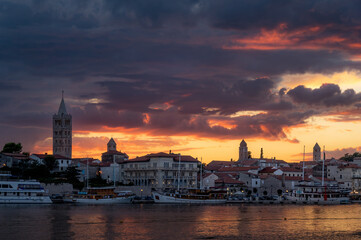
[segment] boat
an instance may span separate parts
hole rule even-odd
[[[116,192],[114,187],[100,187],[98,188],[89,188],[84,192],[77,192],[70,194],[65,195],[63,199],[64,203],[87,204],[126,204],[131,203],[135,196],[136,195],[129,191],[121,192]]]
[[[323,205],[334,204],[346,204],[350,203],[349,195],[349,191],[341,189],[336,185],[327,185],[323,186],[319,184],[315,183],[307,183],[309,184],[302,183],[304,184],[297,185],[294,190],[292,190],[289,194],[285,195],[286,200],[290,203],[303,204],[319,204]]]
[[[189,190],[188,192],[184,193],[166,193],[152,192],[152,195],[155,203],[181,204],[221,204],[226,203],[227,199],[226,197],[227,193],[225,191],[203,190]]]
[[[0,182],[0,204],[51,204],[52,202],[50,198],[44,189],[38,181],[34,180],[20,180],[6,179],[2,179]]]
[[[137,204],[145,204],[154,203],[154,199],[150,196],[143,196],[141,197],[137,196],[133,199],[132,203]]]

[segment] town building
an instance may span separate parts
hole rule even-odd
[[[47,156],[53,156],[55,159],[57,163],[56,165],[56,169],[54,169],[52,170],[58,172],[62,171],[66,171],[67,168],[72,164],[72,160],[70,158],[62,156],[57,154],[53,155],[49,155],[46,153],[44,154],[31,154],[29,158],[35,161],[40,164],[45,164],[45,161],[44,161]]]
[[[62,99],[59,108],[58,113],[53,115],[53,154],[56,155],[60,155],[66,157],[67,159],[71,159],[72,155],[72,117],[71,115],[67,113],[63,95],[62,93]]]
[[[21,153],[0,153],[0,167],[6,166],[11,168],[14,167],[18,167],[21,163],[22,162],[30,160],[28,155]]]
[[[132,184],[138,186],[149,186],[158,189],[178,189],[178,184],[181,189],[188,189],[197,188],[197,178],[200,162],[196,159],[190,156],[175,154],[170,152],[169,154],[160,152],[162,153],[150,154],[125,161],[120,164],[120,178],[123,179],[123,183],[128,184]]]
[[[102,162],[105,163],[120,163],[129,159],[128,155],[125,153],[120,152],[122,151],[117,151],[117,145],[113,138],[111,138],[107,144],[107,152],[102,153]]]

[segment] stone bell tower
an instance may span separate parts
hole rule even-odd
[[[67,113],[64,101],[64,91],[62,91],[62,99],[59,108],[58,113],[53,115],[53,155],[57,154],[65,157],[70,158],[72,157],[72,117],[71,115]]]
[[[248,149],[247,144],[243,139],[241,143],[240,142],[239,153],[239,160],[237,161],[241,161],[249,159],[248,158]]]

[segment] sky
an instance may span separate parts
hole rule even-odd
[[[35,0],[2,0],[0,7],[0,145],[10,142],[22,142],[25,151],[36,153],[52,152],[52,115],[57,112],[63,89],[67,110],[73,117],[73,157],[100,157],[111,137],[117,142],[119,150],[127,153],[131,158],[150,153],[173,151],[198,157],[204,162],[215,160],[237,160],[239,143],[245,138],[253,157],[259,157],[262,147],[265,156],[290,161],[301,161],[304,145],[307,159],[311,158],[312,149],[316,142],[325,147],[327,157],[338,157],[361,150],[361,2],[346,0],[313,1],[255,0],[189,0],[180,1],[158,0],[133,0],[129,1],[109,0],[65,0],[57,1]]]

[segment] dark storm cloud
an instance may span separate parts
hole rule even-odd
[[[267,114],[259,114],[252,116],[244,116],[231,118],[225,117],[208,117],[199,115],[195,116],[180,114],[174,107],[163,112],[150,113],[150,121],[144,129],[149,130],[156,134],[168,134],[181,135],[186,134],[217,138],[239,138],[240,136],[249,137],[253,137],[257,136],[275,140],[276,139],[287,139],[287,136],[284,131],[284,127],[293,126],[304,123],[304,120],[316,113],[313,111],[297,112],[278,114],[269,113]],[[209,121],[215,121],[220,124],[214,126],[210,126]],[[228,128],[221,123],[231,123],[232,128]]]
[[[112,111],[105,109],[100,108],[95,104],[86,104],[82,109],[76,108],[70,109],[73,117],[73,124],[76,130],[95,130],[99,129],[104,126],[113,128],[118,127],[131,128],[142,127],[144,118],[142,113],[131,111]]]
[[[27,126],[25,143],[30,144],[31,128],[40,129],[41,134],[34,134],[33,142],[45,137],[45,131],[51,137],[51,112],[57,112],[61,89],[65,89],[68,110],[73,116],[74,130],[98,130],[104,126],[110,127],[139,128],[155,134],[195,134],[201,136],[221,137],[258,136],[276,139],[287,138],[284,129],[304,122],[308,117],[319,113],[314,111],[304,112],[301,105],[346,106],[360,103],[359,94],[352,90],[341,91],[337,86],[329,85],[313,90],[300,86],[287,92],[278,85],[281,74],[304,73],[331,73],[345,70],[360,69],[360,62],[352,62],[349,57],[360,51],[354,43],[360,42],[360,31],[356,28],[361,24],[360,3],[356,1],[227,1],[204,0],[171,1],[167,0],[97,1],[0,1],[0,108],[2,112],[0,123],[8,128],[5,134],[21,135],[21,128]],[[269,51],[260,49],[248,49],[234,50],[225,48],[235,40],[245,38],[253,39],[262,29],[275,30],[285,34],[301,32],[290,38],[292,48],[287,46]],[[240,111],[264,111],[268,113],[237,117],[229,116]],[[309,27],[320,26],[319,30],[311,34],[303,34]],[[346,40],[330,43],[324,40],[335,36]],[[209,121],[219,121],[233,126],[213,125]],[[145,113],[149,118],[149,124],[145,123]],[[295,48],[291,42],[298,38]],[[286,24],[280,31],[280,24]],[[316,45],[312,42],[321,39]]]
[[[108,89],[104,97],[107,101],[103,106],[114,109],[120,109],[135,110],[145,112],[149,112],[152,104],[170,104],[178,107],[179,111],[185,114],[207,114],[211,113],[232,114],[240,110],[262,110],[262,106],[274,101],[274,96],[271,91],[274,86],[273,80],[263,78],[252,80],[240,80],[230,84],[218,81],[201,81],[177,78],[170,78],[159,76],[127,76],[136,81],[130,82],[101,82],[100,85]],[[213,108],[217,108],[214,110],[208,110]]]
[[[339,86],[335,84],[324,84],[319,88],[313,89],[307,88],[302,85],[288,91],[287,95],[289,95],[295,102],[300,103],[305,103],[309,105],[324,105],[328,107],[334,106],[351,105],[357,102],[361,101],[361,93],[357,93],[352,89],[348,89],[342,92]]]

